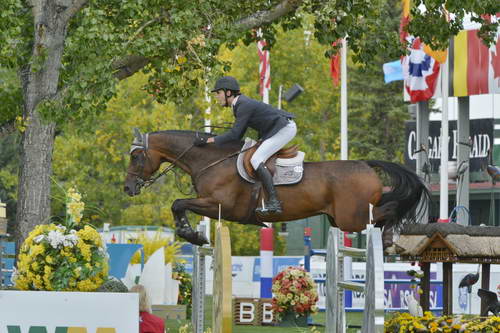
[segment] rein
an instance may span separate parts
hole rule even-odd
[[[173,161],[172,161],[170,165],[155,176],[145,181],[138,175],[134,173],[132,173],[128,172],[133,175],[134,175],[142,181],[138,184],[140,189],[141,188],[146,188],[150,186],[160,178],[166,174],[176,166],[175,163],[179,161],[194,145],[194,143],[187,148]],[[147,157],[147,151],[144,151],[145,156]]]
[[[199,170],[193,178],[193,182],[195,185],[197,181],[201,174],[208,169],[226,160],[235,156],[239,155],[239,154],[249,150],[255,146],[252,146],[245,149],[239,150],[228,155],[216,161],[211,163],[200,170]]]

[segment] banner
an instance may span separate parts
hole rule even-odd
[[[137,293],[112,293],[90,292],[56,292],[34,291],[0,291],[0,332],[15,332],[19,333],[38,332],[45,332],[49,333],[60,332],[114,333],[139,332],[139,298]]]
[[[460,144],[468,144],[470,149],[469,171],[474,172],[480,171],[486,165],[489,151],[492,147],[493,141],[493,133],[494,119],[474,119],[470,121],[470,141]],[[431,173],[439,173],[439,168],[441,155],[440,142],[441,121],[429,121],[429,128],[428,147],[427,154],[431,167]],[[415,152],[420,149],[417,145],[416,140],[416,121],[411,121],[406,123],[406,135],[405,164],[414,171],[416,167],[416,160],[417,156]],[[449,146],[448,148],[450,161],[456,161],[458,153],[458,141],[457,120],[449,121]],[[425,154],[423,151],[419,154]]]

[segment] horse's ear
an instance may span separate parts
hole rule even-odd
[[[139,129],[137,128],[132,129],[134,130],[134,135],[135,137],[134,142],[142,143],[143,136],[142,135]]]

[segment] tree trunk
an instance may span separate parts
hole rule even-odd
[[[22,137],[20,177],[18,195],[16,221],[14,234],[18,248],[30,232],[36,225],[49,222],[50,216],[51,181],[50,177],[52,172],[52,156],[54,141],[55,123],[41,119],[41,115],[37,109],[42,101],[52,99],[56,96],[58,84],[67,25],[69,20],[68,7],[61,7],[61,2],[48,0],[32,1],[32,8],[35,31],[31,63],[20,72],[23,89],[24,106],[23,115],[26,127]]]
[[[31,119],[23,135],[21,156],[20,177],[18,192],[16,223],[14,231],[14,235],[18,246],[21,244],[31,230],[38,224],[47,223],[50,217],[50,204],[51,184],[50,177],[52,170],[52,166],[51,162],[54,139],[54,124],[42,124],[38,113],[34,111],[25,110],[25,113],[32,114]]]

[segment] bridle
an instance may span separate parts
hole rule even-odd
[[[144,173],[144,169],[146,162],[151,160],[148,153],[149,147],[148,148],[149,133],[141,135],[141,140],[134,140],[130,150],[131,155],[136,149],[142,149],[143,158],[139,172],[133,172],[127,171],[127,174],[135,176],[137,178],[136,185],[136,189],[139,190],[150,186],[163,176],[176,167],[176,163],[190,150],[194,147],[194,143],[190,145],[183,151],[176,158],[169,166],[156,175],[147,180],[143,180]],[[241,149],[232,153],[205,166],[194,175],[193,180],[195,187],[198,179],[206,170],[224,161],[248,150],[254,147],[252,146],[245,149]]]
[[[161,177],[165,175],[174,168],[176,167],[176,163],[195,145],[193,143],[185,149],[169,166],[156,175],[147,180],[143,180],[144,174],[144,168],[147,161],[151,163],[151,159],[148,154],[149,146],[148,148],[149,133],[146,133],[142,138],[142,142],[134,141],[131,148],[130,153],[131,154],[138,149],[142,149],[143,159],[140,168],[140,172],[133,172],[127,171],[127,174],[135,176],[137,178],[136,187],[137,190],[151,186],[154,183]]]

